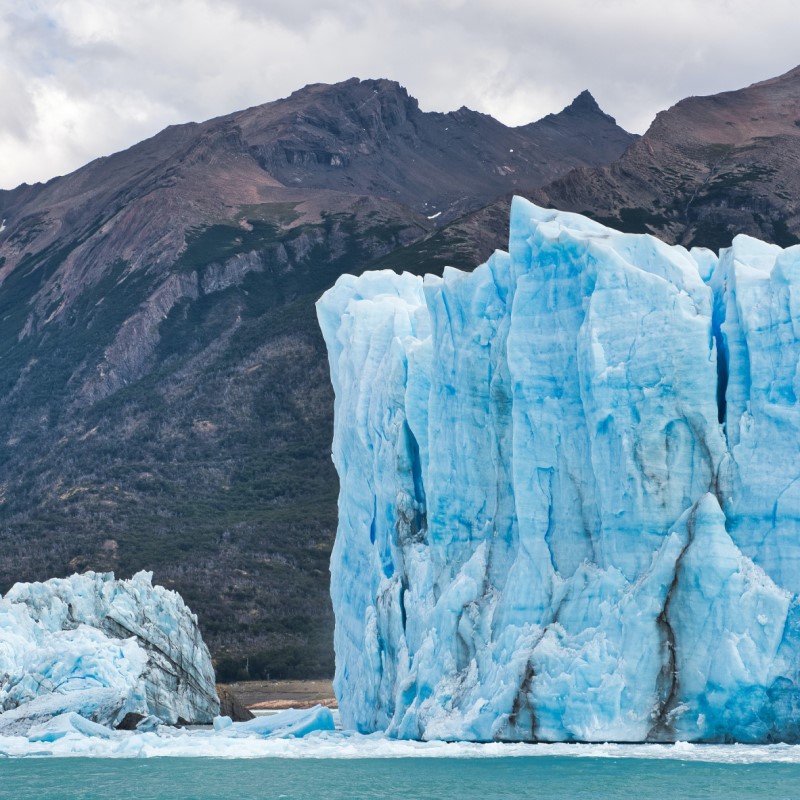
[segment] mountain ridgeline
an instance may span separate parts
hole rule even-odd
[[[616,161],[603,167],[578,169],[532,195],[537,202],[562,209],[585,213],[618,229],[638,233],[654,233],[669,242],[688,246],[727,247],[736,233],[748,234],[787,247],[800,241],[800,66],[783,75],[742,89],[707,97],[690,97],[658,115],[648,131]]]
[[[417,273],[440,272],[448,263],[468,270],[504,245],[511,194],[591,215],[621,229],[656,233],[669,241],[718,247],[737,229],[786,245],[800,235],[796,166],[800,152],[800,69],[778,79],[714,97],[689,99],[662,113],[641,139],[623,131],[585,91],[561,112],[517,129],[465,108],[449,113],[423,112],[402,87],[384,79],[308,86],[287,98],[206,122],[170,127],[151,139],[50,182],[0,192],[0,433],[0,593],[19,580],[48,578],[86,569],[114,569],[121,578],[141,569],[153,570],[156,582],[178,590],[196,613],[222,678],[331,675],[333,620],[328,593],[328,564],[336,526],[337,479],[330,460],[333,396],[313,303],[342,273],[385,267]]]
[[[124,152],[100,159],[67,176],[0,194],[0,405],[0,592],[19,580],[48,578],[85,570],[154,571],[154,581],[178,590],[197,614],[222,678],[329,675],[333,667],[328,565],[336,524],[337,479],[330,460],[333,403],[325,351],[314,313],[315,299],[345,271],[358,272],[397,256],[397,266],[430,272],[450,262],[473,264],[503,243],[503,218],[493,226],[460,225],[459,219],[513,192],[528,192],[577,166],[598,166],[617,158],[633,140],[584,93],[561,113],[517,129],[465,108],[451,113],[425,113],[398,83],[351,80],[339,85],[311,85],[282,100],[199,124],[174,126]]]

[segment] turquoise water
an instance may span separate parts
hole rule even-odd
[[[93,800],[97,799],[180,800],[259,798],[282,800],[490,800],[509,798],[541,798],[545,800],[585,800],[693,798],[796,800],[800,797],[800,764],[722,764],[665,760],[550,757],[466,759],[426,758],[329,760],[321,759],[258,759],[236,760],[168,758],[136,759],[0,759],[0,799],[5,800]]]

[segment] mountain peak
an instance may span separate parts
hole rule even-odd
[[[359,94],[371,91],[377,94],[395,94],[408,100],[408,90],[396,81],[385,79],[361,79],[357,77],[353,77],[346,80],[331,84],[323,83],[315,83],[309,84],[293,92],[288,99],[305,100],[314,96],[335,96],[345,94]]]
[[[605,144],[606,164],[619,157],[612,154],[616,152],[622,153],[636,137],[618,126],[615,119],[602,110],[593,96],[588,90],[583,90],[560,112],[546,116],[521,128],[542,137],[558,140],[560,148],[568,139],[574,148],[576,141],[590,142],[594,148],[602,140]]]
[[[580,116],[599,117],[613,124],[617,124],[615,118],[603,111],[589,90],[584,90],[577,95],[573,101],[560,112],[556,117],[564,116],[571,117]]]
[[[608,116],[602,110],[589,90],[584,90],[575,97],[575,99],[564,110],[599,113]]]

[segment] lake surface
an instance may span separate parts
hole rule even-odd
[[[720,763],[663,759],[541,756],[534,757],[464,758],[296,759],[267,758],[251,759],[179,758],[123,759],[55,758],[0,759],[0,799],[5,800],[89,800],[134,798],[141,800],[182,800],[260,798],[291,800],[493,800],[507,798],[541,798],[545,800],[591,800],[693,798],[796,800],[800,797],[800,763]]]

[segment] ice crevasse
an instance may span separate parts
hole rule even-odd
[[[512,204],[508,253],[498,252],[470,274],[447,268],[442,278],[385,271],[342,276],[317,304],[335,391],[333,458],[340,478],[339,525],[331,566],[335,616],[336,686],[343,726],[413,739],[573,741],[800,741],[800,247],[783,249],[740,235],[719,257],[707,250],[669,246],[651,236],[619,233],[582,216],[543,209],[517,197]]]

